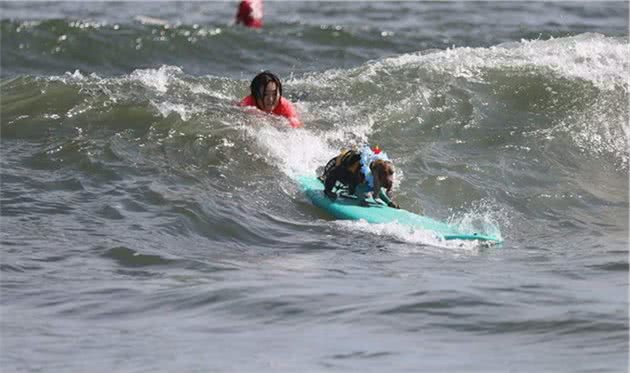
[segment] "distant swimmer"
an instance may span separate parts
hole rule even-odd
[[[253,106],[267,113],[283,116],[287,118],[291,127],[296,128],[303,126],[292,103],[282,96],[282,85],[278,77],[274,74],[268,71],[264,71],[256,76],[252,81],[250,86],[251,94],[242,99],[239,106]]]
[[[236,16],[236,24],[242,24],[245,26],[252,28],[261,28],[263,24],[263,0],[242,0],[238,6],[238,10]]]

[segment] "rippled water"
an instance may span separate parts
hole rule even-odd
[[[231,25],[236,3],[3,3],[1,9],[1,267],[0,367],[6,372],[215,371],[312,371],[621,372],[628,368],[628,3],[455,3],[265,2],[265,27],[258,32]],[[443,242],[428,233],[399,226],[335,221],[310,204],[293,181],[297,175],[312,174],[343,146],[365,142],[381,145],[398,166],[396,196],[403,208],[466,228],[501,234],[504,244],[486,248],[471,242]],[[268,68],[280,73],[286,96],[296,103],[306,128],[291,131],[282,119],[252,114],[236,106],[255,72]]]

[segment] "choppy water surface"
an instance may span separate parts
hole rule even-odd
[[[293,371],[622,372],[628,368],[628,57],[628,3],[457,3],[265,2],[265,27],[257,32],[231,25],[236,3],[1,3],[1,31],[1,331],[1,368],[6,372],[215,371]],[[312,174],[342,147],[364,142],[381,145],[398,166],[396,194],[401,206],[462,227],[500,234],[505,241],[499,248],[439,240],[427,233],[398,226],[334,221],[308,203],[293,180],[297,175]],[[235,105],[247,92],[250,79],[261,69],[275,70],[283,79],[285,95],[297,104],[306,128],[291,131],[281,119],[252,114]]]

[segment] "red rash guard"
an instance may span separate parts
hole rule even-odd
[[[290,124],[292,128],[297,128],[303,126],[297,115],[297,113],[294,107],[291,103],[283,97],[280,97],[280,100],[278,104],[272,112],[273,114],[285,117],[288,119]],[[249,95],[240,102],[240,106],[252,106],[256,107],[255,98],[251,95]]]
[[[237,24],[241,23],[248,27],[253,28],[261,28],[263,24],[262,20],[263,16],[263,0],[244,0],[239,3],[238,11],[236,17],[236,22]]]

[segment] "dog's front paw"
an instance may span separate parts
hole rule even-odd
[[[370,204],[366,199],[362,199],[360,202],[360,205],[364,207],[369,207],[370,205]]]
[[[324,193],[329,199],[333,200],[333,201],[337,199],[337,194],[331,191],[326,191],[325,189]]]

